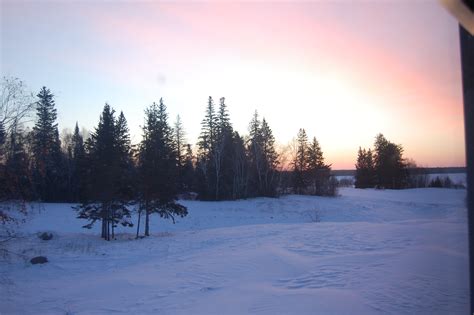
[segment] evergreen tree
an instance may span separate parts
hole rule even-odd
[[[403,148],[401,145],[397,145],[387,140],[382,134],[378,134],[376,138],[374,146],[375,148],[375,168],[377,180],[377,185],[379,188],[396,189],[400,189],[406,186],[408,172],[407,171],[406,164],[403,158]]]
[[[275,140],[272,131],[265,118],[263,118],[262,121],[260,133],[261,138],[263,167],[262,175],[262,190],[261,192],[263,196],[276,196],[277,177],[278,155],[275,149]]]
[[[243,138],[237,133],[239,132],[234,131],[233,140],[233,168],[232,195],[232,199],[246,198],[249,194],[248,192],[249,170],[249,164],[247,155],[247,151],[245,147],[245,142]]]
[[[181,192],[185,191],[184,176],[185,161],[186,151],[186,143],[184,127],[183,127],[180,116],[178,115],[175,122],[174,127],[174,145],[176,153],[177,161],[177,183],[178,191]]]
[[[308,147],[307,140],[308,142],[306,133],[304,129],[299,129],[297,137],[297,150],[294,162],[293,178],[294,182],[294,189],[295,193],[299,194],[303,194],[307,186],[306,173],[308,169],[308,165],[307,150]]]
[[[221,96],[220,100],[218,114],[216,118],[216,125],[217,135],[221,134],[221,135],[227,131],[232,129],[232,127],[230,121],[230,117],[228,111],[227,106],[225,102],[225,98]]]
[[[256,196],[260,195],[263,188],[263,170],[264,166],[263,153],[263,149],[261,129],[261,123],[258,114],[256,110],[249,125],[248,153],[249,165],[249,183],[248,181],[249,189],[249,196]]]
[[[183,159],[183,166],[181,175],[183,176],[181,178],[182,182],[182,191],[190,192],[193,189],[195,172],[194,167],[194,158],[190,143],[189,145],[188,143],[186,146],[186,152]]]
[[[69,150],[71,158],[71,179],[70,183],[71,189],[71,201],[75,202],[83,200],[85,196],[85,182],[86,170],[85,151],[83,137],[79,130],[78,123],[76,123],[73,135],[71,139],[71,144]]]
[[[90,222],[83,227],[87,228],[91,228],[96,221],[102,221],[102,238],[109,240],[114,237],[113,232],[116,225],[120,223],[124,226],[133,226],[130,220],[131,216],[128,206],[128,201],[124,195],[122,182],[126,173],[122,162],[130,157],[125,157],[126,145],[128,134],[124,117],[115,120],[115,112],[107,103],[104,108],[98,125],[87,142],[87,162],[89,166],[87,180],[87,199],[77,208],[78,212],[78,218],[86,219]]]
[[[359,147],[357,161],[356,165],[355,186],[357,188],[370,188],[375,186],[375,170],[373,158],[371,149],[366,150]]]
[[[366,156],[367,176],[367,182],[366,182],[368,187],[374,187],[376,182],[376,173],[373,155],[372,150],[369,148],[366,152]]]
[[[233,138],[232,140],[233,131],[224,97],[220,98],[219,109],[216,119],[216,143],[213,156],[212,154],[212,168],[215,175],[214,184],[214,200],[228,199],[232,198],[232,188],[233,168],[232,164],[233,156]]]
[[[252,191],[254,196],[269,196],[271,197],[276,195],[277,177],[278,156],[274,147],[275,141],[272,131],[264,117],[261,122],[256,110],[249,125],[248,153],[249,165],[249,190]]]
[[[127,122],[123,112],[121,112],[116,122],[115,130],[116,134],[116,142],[119,165],[120,170],[119,171],[120,176],[118,178],[117,186],[120,193],[121,199],[130,200],[134,197],[134,192],[132,186],[132,181],[134,172],[134,168],[132,158],[132,148],[130,138],[129,130]]]
[[[215,109],[213,100],[211,96],[209,96],[208,103],[206,109],[206,113],[205,117],[201,123],[201,133],[199,139],[198,146],[200,151],[200,155],[208,157],[212,154],[215,146],[216,141],[217,125]]]
[[[33,147],[34,169],[34,181],[41,200],[46,201],[60,201],[64,196],[62,184],[64,184],[64,169],[62,163],[61,147],[59,137],[58,126],[56,122],[57,116],[53,95],[47,87],[43,87],[37,96],[38,98],[36,110],[37,110],[37,118],[35,126],[33,128]]]
[[[334,195],[333,189],[330,182],[330,165],[326,165],[324,161],[323,153],[319,144],[315,136],[310,144],[307,149],[307,164],[308,170],[307,172],[308,176],[307,181],[310,186],[310,194],[325,196],[323,195]]]
[[[139,217],[141,216],[141,212],[145,210],[145,236],[149,236],[149,218],[152,213],[157,213],[164,218],[170,218],[174,221],[174,216],[177,215],[183,217],[187,215],[187,208],[175,202],[177,190],[176,173],[177,175],[177,155],[173,142],[173,136],[172,131],[168,124],[167,119],[166,107],[161,99],[158,107],[154,102],[145,112],[145,125],[143,128],[143,139],[140,145],[139,160],[139,170],[141,183],[140,192],[140,198]],[[137,238],[139,234],[139,225],[137,231]]]
[[[212,164],[214,158],[217,141],[216,142],[217,130],[217,119],[215,111],[214,104],[212,97],[210,95],[206,109],[206,114],[201,124],[201,132],[198,144],[198,152],[196,172],[197,172],[197,187],[199,188],[198,192],[201,199],[212,199],[215,195],[215,168]]]

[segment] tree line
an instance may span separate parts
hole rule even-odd
[[[142,129],[142,140],[137,144],[132,144],[126,118],[123,112],[117,113],[109,104],[105,104],[96,127],[86,136],[76,123],[73,133],[59,134],[54,95],[44,86],[36,96],[27,92],[24,83],[17,79],[3,78],[0,111],[0,223],[14,219],[7,210],[14,203],[18,212],[26,212],[26,201],[69,202],[79,204],[75,207],[79,218],[87,220],[86,228],[90,228],[99,220],[103,239],[112,239],[117,225],[132,226],[132,209],[138,213],[137,238],[142,227],[145,236],[150,235],[150,220],[152,213],[173,220],[178,216],[184,217],[188,210],[177,201],[178,197],[205,200],[231,200],[255,197],[274,197],[288,193],[328,196],[337,196],[338,181],[331,175],[331,164],[326,163],[321,147],[316,137],[309,139],[305,129],[300,129],[291,147],[291,152],[278,152],[272,130],[267,120],[255,111],[250,121],[247,135],[242,135],[233,128],[225,98],[221,97],[216,105],[211,95],[207,100],[201,125],[201,131],[195,149],[186,139],[184,127],[179,115],[174,123],[170,123],[164,99],[152,104],[144,111],[145,123]],[[373,148],[359,148],[354,187],[360,188],[398,189],[416,187],[450,187],[455,185],[438,180],[428,184],[415,163],[403,157],[403,147],[386,139],[382,134],[377,134]],[[32,129],[25,129],[25,122],[34,122]],[[144,216],[144,227],[139,226]]]
[[[389,141],[382,134],[378,134],[375,139],[374,147],[366,149],[359,147],[357,161],[355,165],[356,169],[354,186],[357,188],[399,189],[412,188],[423,188],[427,187],[440,188],[464,188],[463,183],[453,183],[448,176],[429,179],[428,173],[424,168],[418,167],[414,161],[403,157],[403,146]]]
[[[77,203],[78,217],[87,220],[86,228],[90,228],[97,222],[101,223],[103,239],[114,238],[114,230],[117,225],[132,226],[130,209],[136,209],[140,218],[144,216],[144,235],[150,235],[149,221],[152,214],[171,219],[188,214],[186,208],[177,201],[178,197],[194,197],[203,200],[230,200],[262,196],[275,198],[282,193],[292,192],[316,195],[335,195],[335,186],[330,183],[330,164],[325,164],[322,151],[315,137],[311,143],[298,133],[298,153],[291,157],[290,170],[283,168],[283,159],[276,149],[275,139],[268,122],[255,111],[249,124],[248,135],[243,136],[233,129],[225,98],[220,98],[217,106],[212,97],[208,98],[201,124],[201,131],[195,150],[186,140],[183,124],[178,115],[174,124],[170,123],[166,106],[163,98],[149,106],[145,111],[145,123],[142,129],[142,140],[137,144],[132,144],[126,118],[123,112],[117,113],[109,104],[105,104],[97,125],[86,138],[76,122],[72,135],[63,135],[62,142],[58,131],[57,114],[54,95],[44,86],[35,97],[27,93],[22,82],[16,79],[2,81],[2,106],[0,110],[0,201],[14,200]],[[6,109],[14,106],[24,109],[24,114],[7,113]],[[24,121],[34,121],[34,127],[30,130],[24,128]],[[0,210],[2,222],[8,218],[7,212]],[[27,98],[17,105],[12,99]],[[6,98],[4,91],[9,91],[14,97]],[[141,229],[139,220],[137,226],[137,237]],[[15,118],[7,121],[6,116]],[[289,171],[291,179],[287,180]]]

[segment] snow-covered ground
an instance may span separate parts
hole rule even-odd
[[[327,198],[304,196],[287,196],[277,199],[262,198],[229,202],[183,201],[190,213],[174,225],[157,217],[152,217],[152,237],[134,240],[134,229],[122,228],[118,240],[107,242],[99,239],[99,225],[92,230],[82,229],[83,221],[78,220],[68,204],[46,204],[42,212],[34,215],[19,229],[23,237],[10,242],[9,250],[25,256],[11,256],[8,262],[0,262],[0,314],[295,314],[455,314],[468,312],[468,261],[465,190],[431,189],[416,189],[400,191],[359,190],[346,188],[340,190],[341,197]],[[26,260],[37,255],[46,255],[50,262],[43,265],[32,265]],[[35,234],[51,230],[55,236],[49,241],[42,241]]]

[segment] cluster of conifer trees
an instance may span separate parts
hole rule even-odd
[[[79,218],[89,220],[85,227],[90,228],[98,221],[102,224],[102,238],[109,239],[114,237],[114,228],[119,224],[131,226],[131,208],[137,209],[139,217],[145,216],[144,234],[149,235],[150,214],[156,213],[163,217],[173,219],[187,214],[186,208],[176,202],[177,195],[192,196],[205,200],[226,200],[261,196],[274,197],[282,193],[282,177],[292,173],[292,192],[303,194],[328,195],[330,165],[325,165],[321,149],[315,138],[309,145],[303,129],[298,136],[298,154],[294,158],[292,171],[282,169],[275,147],[275,140],[268,122],[255,112],[249,124],[249,134],[243,137],[233,128],[224,98],[220,98],[218,106],[214,104],[213,98],[209,96],[195,155],[190,144],[185,141],[183,124],[178,117],[174,126],[170,125],[166,107],[162,99],[145,109],[145,123],[142,129],[142,140],[136,145],[132,145],[125,115],[121,111],[118,115],[107,103],[102,110],[98,125],[85,140],[77,123],[72,134],[60,140],[54,97],[50,90],[43,87],[34,100],[34,126],[31,131],[24,131],[20,122],[12,122],[7,131],[0,120],[0,162],[1,200],[37,200],[45,202],[68,202],[81,203],[76,208]],[[137,226],[137,237],[140,232],[140,219]]]
[[[256,111],[249,125],[249,136],[244,139],[238,132],[233,130],[225,102],[225,98],[220,99],[219,106],[216,111],[212,97],[209,97],[205,117],[202,122],[202,130],[199,138],[195,173],[196,191],[202,199],[212,200],[233,199],[261,196],[273,197],[277,195],[278,175],[277,167],[279,163],[275,147],[275,140],[271,130],[264,117],[261,121]]]
[[[162,99],[145,109],[145,123],[142,129],[142,140],[136,145],[132,145],[125,115],[121,112],[117,114],[111,106],[105,104],[96,129],[84,140],[77,122],[73,134],[63,135],[63,143],[58,132],[57,115],[53,94],[44,86],[34,99],[25,96],[22,81],[3,79],[0,114],[0,203],[13,200],[81,203],[76,208],[79,217],[89,221],[85,226],[89,228],[98,220],[102,225],[102,238],[109,239],[114,237],[114,229],[117,225],[132,226],[130,209],[137,209],[139,218],[145,217],[144,235],[149,235],[151,213],[174,220],[175,216],[186,216],[187,209],[175,201],[178,195],[207,200],[228,200],[260,196],[275,197],[282,193],[291,193],[330,196],[336,195],[337,181],[330,175],[331,165],[325,163],[322,150],[315,136],[310,142],[304,129],[299,130],[290,164],[285,169],[275,147],[275,140],[268,122],[255,112],[249,124],[249,134],[244,137],[233,128],[224,98],[220,98],[218,106],[209,96],[195,155],[190,144],[186,142],[184,128],[179,116],[172,127],[169,122],[167,109]],[[409,164],[403,157],[403,147],[388,140],[380,133],[376,138],[373,149],[359,149],[356,167],[355,188],[372,187],[394,189],[414,187],[409,175]],[[32,109],[36,113],[32,130],[24,130],[22,121]],[[5,222],[11,218],[0,206],[0,221]],[[137,227],[137,237],[140,232],[140,218]]]
[[[373,188],[400,189],[409,187],[409,178],[408,165],[403,156],[403,148],[400,144],[395,144],[387,140],[382,134],[378,134],[375,140],[374,149],[365,149],[359,148],[356,166],[355,185],[356,188]]]
[[[331,166],[325,163],[322,150],[315,136],[309,144],[305,129],[300,129],[297,136],[297,150],[296,157],[294,161],[294,169],[293,173],[294,181],[294,192],[300,194],[306,194],[326,196],[336,196],[337,182],[334,178],[330,176]]]

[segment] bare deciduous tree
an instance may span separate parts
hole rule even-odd
[[[35,106],[35,99],[33,94],[27,90],[27,88],[24,82],[17,78],[3,77],[1,84],[0,107],[0,122],[4,127],[7,135],[10,132],[13,125],[26,122]]]

